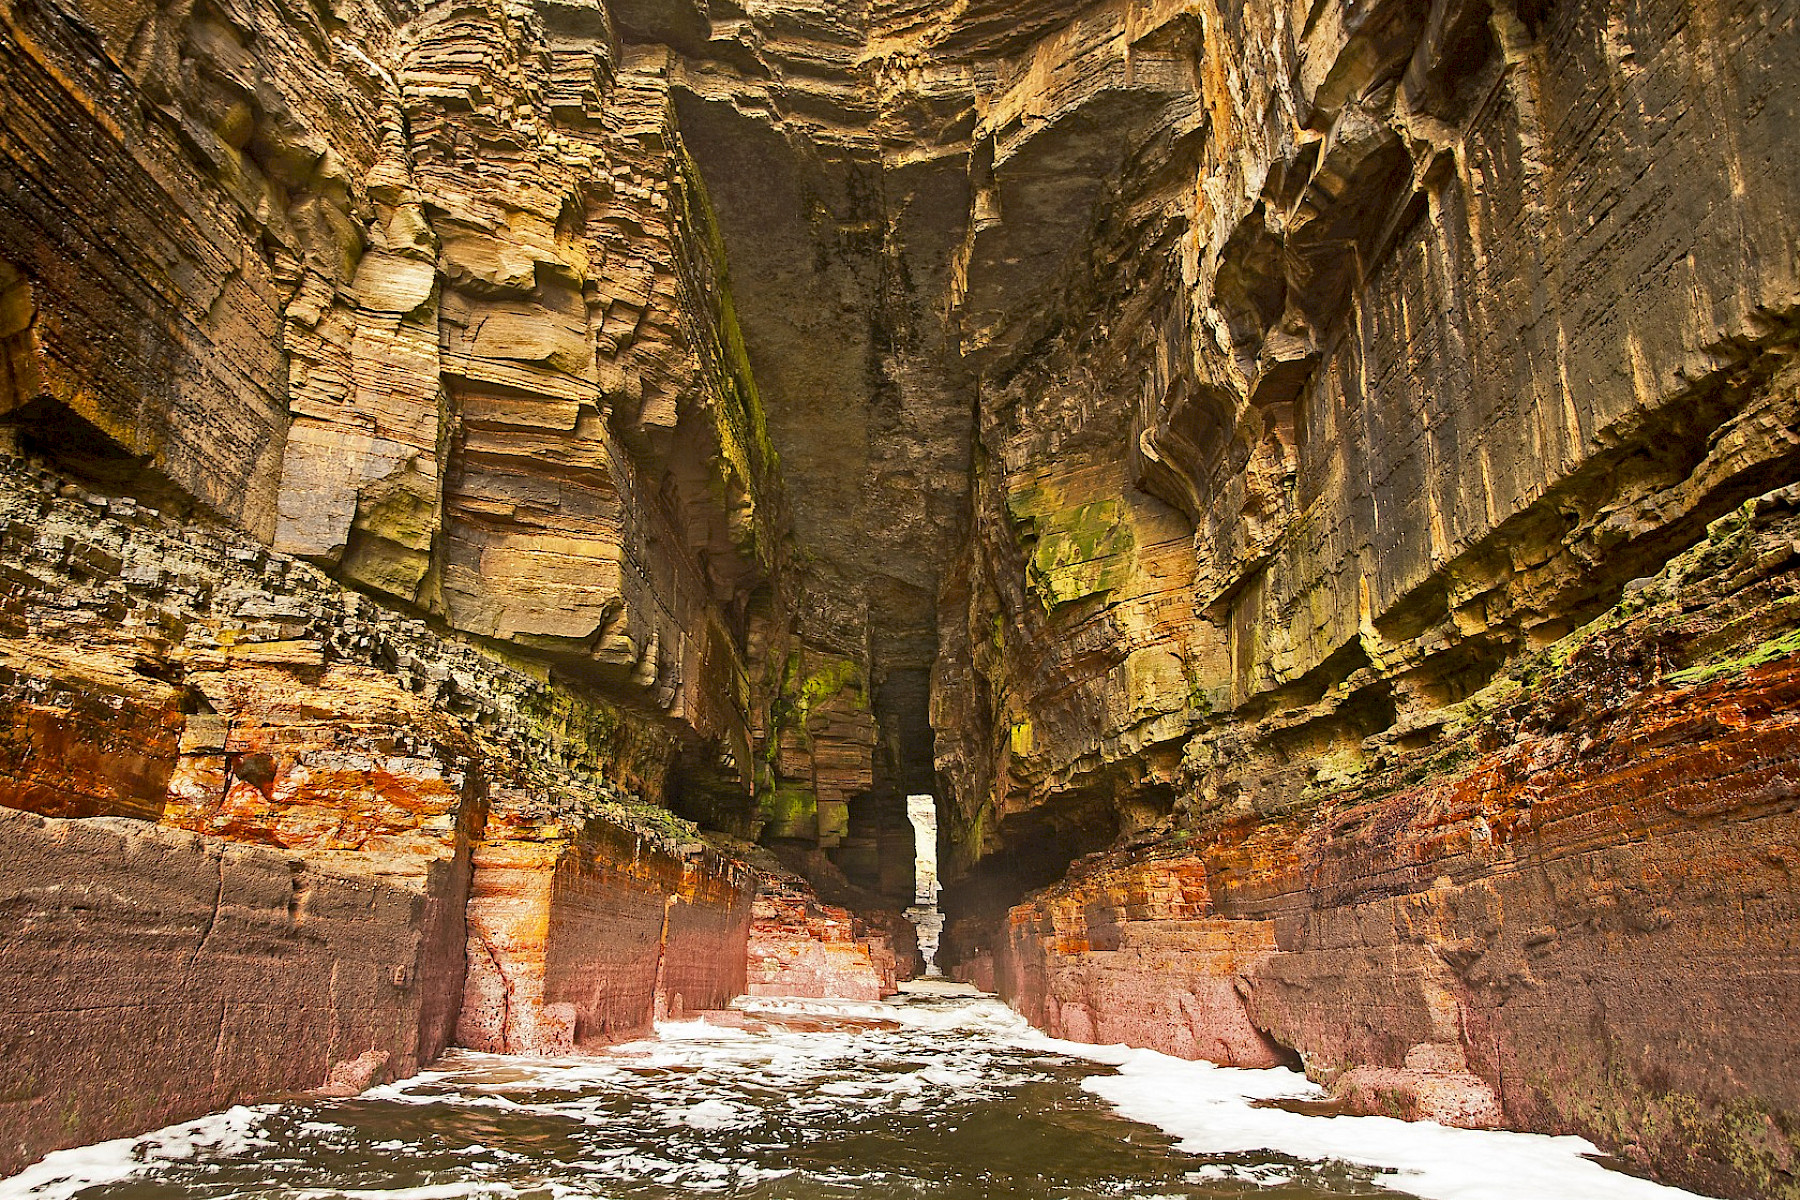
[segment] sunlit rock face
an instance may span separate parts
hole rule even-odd
[[[935,904],[941,888],[938,878],[938,831],[935,799],[929,795],[912,795],[907,798],[907,814],[915,835],[914,875],[915,881],[913,900],[921,904]]]
[[[948,958],[1051,1031],[1239,1063],[1298,1062],[1354,1109],[1584,1134],[1653,1171],[1727,1195],[1795,1197],[1800,1058],[1766,1016],[1794,1009],[1793,498],[1800,462],[1794,369],[1800,32],[1782,5],[1669,0],[1315,0],[646,3],[641,0],[123,7],[76,1],[0,9],[0,787],[22,860],[56,882],[0,913],[0,936],[35,965],[1,1000],[7,1045],[66,1048],[0,1097],[19,1116],[0,1163],[255,1095],[234,1046],[266,1046],[265,1087],[350,1089],[421,1062],[448,1038],[531,1052],[593,1044],[748,987],[879,994],[912,968],[901,908],[925,885],[906,797],[937,796]],[[172,1052],[112,1070],[130,1042],[95,1032],[140,914],[89,915],[67,869],[105,831],[144,851],[115,883],[182,937],[145,950],[148,978],[184,962],[196,1002],[166,1016]],[[240,947],[278,939],[307,1015],[272,1033],[267,1009],[223,1004]],[[65,922],[94,998],[42,1034],[48,922]],[[322,897],[361,888],[383,940],[276,899],[283,869]],[[59,1126],[57,1084],[82,1056],[158,1105],[83,1096]],[[811,881],[770,874],[753,841]]]
[[[747,993],[751,995],[876,1000],[895,993],[899,977],[893,933],[856,916],[846,908],[822,903],[800,879],[766,873],[756,894],[749,940]]]

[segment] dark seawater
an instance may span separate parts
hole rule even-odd
[[[1152,1126],[1127,1120],[1087,1089],[1116,1069],[1062,1053],[991,999],[942,994],[942,989],[886,1005],[764,1004],[717,1021],[667,1024],[658,1039],[584,1057],[548,1060],[454,1052],[417,1078],[351,1099],[240,1109],[143,1139],[66,1152],[0,1185],[0,1200],[184,1200],[233,1197],[369,1200],[560,1200],[720,1195],[771,1200],[912,1200],[1147,1198],[1297,1200],[1420,1194],[1386,1189],[1378,1166],[1307,1160],[1273,1152],[1196,1153]],[[1273,1114],[1292,1122],[1332,1119]]]

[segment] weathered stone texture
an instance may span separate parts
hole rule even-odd
[[[0,422],[23,459],[0,492],[0,803],[56,817],[131,816],[304,853],[310,866],[417,881],[473,848],[479,950],[465,1014],[484,1044],[556,1049],[640,1026],[662,997],[692,1010],[736,985],[690,952],[741,937],[738,886],[645,801],[767,845],[844,895],[912,895],[908,792],[941,797],[948,952],[1056,1031],[1258,1064],[1295,1052],[1352,1107],[1583,1133],[1653,1169],[1728,1194],[1795,1196],[1793,1047],[1765,1035],[1792,1002],[1792,499],[1775,490],[1799,479],[1800,15],[1786,0],[1171,0],[687,3],[463,0],[411,9],[0,4]],[[874,916],[858,934],[800,892],[759,901],[772,948],[857,959],[856,987],[891,987]],[[819,988],[845,971],[771,954],[768,977]],[[618,820],[666,845],[625,868]],[[621,913],[617,946],[593,938],[599,911]]]
[[[1760,499],[1714,524],[1706,539],[1601,617],[1444,714],[1432,747],[1409,752],[1390,742],[1367,764],[1333,776],[1317,758],[1289,768],[1295,801],[1278,819],[1242,818],[1200,826],[1153,847],[1100,856],[984,933],[961,932],[966,948],[984,939],[1002,990],[1033,1019],[1068,1036],[1132,1042],[1224,1061],[1254,1061],[1256,1046],[1289,1049],[1351,1109],[1474,1124],[1574,1130],[1656,1172],[1711,1193],[1789,1195],[1797,1080],[1775,1016],[1800,1001],[1792,844],[1800,825],[1794,597],[1800,585],[1797,501],[1791,488]],[[1249,1054],[1229,1039],[1233,1029],[1250,1034]]]
[[[7,10],[7,132],[0,149],[0,270],[7,366],[0,402],[29,448],[114,489],[207,508],[283,551],[476,636],[497,639],[667,715],[677,731],[711,747],[708,768],[724,786],[748,787],[747,683],[733,606],[776,569],[781,489],[734,315],[710,208],[671,125],[666,64],[639,50],[626,57],[601,5],[473,6],[334,12],[330,31],[284,11]]]
[[[1409,1114],[1580,1131],[1673,1177],[1733,1195],[1792,1194],[1792,1056],[1755,1038],[1706,1046],[1720,1070],[1686,1069],[1691,1046],[1788,1003],[1793,882],[1779,866],[1725,867],[1786,844],[1787,698],[1764,693],[1732,730],[1715,694],[1668,684],[1681,659],[1646,621],[1592,643],[1633,659],[1549,699],[1540,722],[1464,739],[1467,708],[1661,569],[1743,501],[1800,478],[1794,367],[1800,185],[1787,144],[1800,103],[1800,27],[1787,7],[1652,0],[1617,5],[1434,3],[1087,6],[1062,18],[1028,17],[979,92],[972,215],[951,310],[980,394],[970,532],[944,575],[932,713],[951,844],[948,945],[1048,1027],[1233,1059],[1244,1022],[1292,1048],[1357,1105]],[[1460,776],[1470,761],[1504,762],[1536,822],[1571,804],[1567,820],[1493,852],[1451,850],[1428,776]],[[1780,658],[1796,622],[1783,602],[1735,613],[1701,571],[1678,606],[1694,637]],[[1475,932],[1475,893],[1491,927],[1584,963],[1539,975],[1522,947],[1513,985],[1465,979],[1495,934]],[[1204,881],[1198,911],[1136,910],[1171,855]],[[1682,772],[1709,780],[1709,816],[1670,824]],[[1672,865],[1688,859],[1740,880],[1758,899],[1706,888]],[[1084,853],[1112,856],[1001,915]],[[1664,964],[1721,954],[1733,965],[1678,972]],[[1626,920],[1622,888],[1662,916]],[[1755,553],[1785,562],[1780,533]]]
[[[969,617],[951,619],[938,668],[942,728],[968,725],[939,749],[964,814],[986,836],[1037,789],[1072,796],[1121,736],[1181,746],[1188,715],[1231,708],[1253,717],[1294,695],[1344,689],[1342,731],[1309,730],[1318,745],[1347,744],[1473,688],[1510,656],[1555,638],[1603,607],[1610,590],[1657,566],[1723,510],[1795,473],[1790,355],[1795,294],[1792,156],[1764,155],[1749,167],[1738,147],[1778,140],[1792,107],[1793,20],[1689,17],[1690,5],[1644,3],[1607,21],[1588,5],[1324,7],[1302,28],[1276,4],[1198,15],[1203,35],[1192,85],[1207,118],[1199,131],[1186,100],[1174,100],[1127,141],[1114,195],[1096,209],[1082,267],[1061,276],[1062,323],[1028,360],[989,367],[983,433],[992,480],[977,486],[976,529],[947,598]],[[1124,673],[1157,628],[1153,614],[1110,605],[1139,593],[1125,572],[1134,557],[1168,589],[1174,614],[1197,604],[1206,622],[1175,616],[1166,667]],[[1134,529],[1154,495],[1192,522],[1192,579],[1153,568]],[[1111,671],[1121,678],[1064,712],[1068,683]],[[1145,728],[1133,683],[1167,716]],[[1731,133],[1714,136],[1710,113],[1731,113]],[[1733,63],[1731,70],[1689,73],[1693,61]],[[1146,779],[1168,778],[1128,746]]]
[[[179,688],[136,672],[131,659],[99,652],[71,654],[59,643],[30,638],[7,641],[4,646],[4,700],[8,728],[0,738],[0,806],[56,816],[79,817],[110,815],[157,819],[162,813],[185,722]]]
[[[0,807],[0,846],[7,867],[0,881],[0,936],[8,963],[0,995],[0,1172],[12,1173],[48,1149],[126,1135],[274,1094],[318,1090],[353,1093],[372,1081],[413,1074],[449,1043],[460,993],[467,857],[443,859],[409,879],[333,873],[298,856],[124,820],[57,821]]]
[[[1204,866],[1196,860],[1180,859],[1122,864],[1094,874],[1072,874],[1055,891],[1010,911],[999,960],[1003,975],[996,983],[1001,994],[1026,1017],[1054,1036],[1102,1044],[1127,1044],[1234,1066],[1265,1067],[1287,1064],[1289,1055],[1252,1021],[1236,983],[1275,951],[1273,925],[1217,919]]]
[[[757,890],[750,929],[747,994],[876,1001],[897,991],[895,948],[888,934],[870,926],[845,908],[821,903],[800,879],[764,873]]]
[[[647,1034],[654,1018],[719,1007],[745,991],[745,950],[756,883],[750,872],[694,845],[683,854],[598,820],[571,830],[555,817],[555,805],[527,795],[500,793],[474,852],[474,884],[469,904],[467,988],[457,1028],[458,1044],[492,1052],[554,1054]]]
[[[419,1069],[477,1016],[490,959],[469,953],[470,936],[492,926],[494,893],[541,887],[550,953],[512,982],[569,1008],[570,1027],[561,1043],[515,1037],[511,1048],[547,1048],[641,1033],[660,994],[671,1005],[718,1006],[743,989],[751,877],[711,855],[691,862],[668,846],[694,831],[642,800],[659,795],[677,744],[655,717],[631,715],[384,612],[307,565],[221,529],[182,523],[130,502],[103,500],[11,461],[0,479],[0,551],[8,565],[0,614],[7,898],[0,905],[0,945],[17,969],[0,993],[0,1038],[11,1046],[2,1170],[64,1145],[140,1131],[237,1102],[321,1088],[351,1091]],[[511,845],[538,848],[566,827],[582,833],[563,839],[517,881],[495,863]],[[140,821],[43,821],[17,808],[55,816],[131,815]]]

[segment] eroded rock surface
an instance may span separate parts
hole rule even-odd
[[[1254,1056],[1259,1029],[1370,1108],[1579,1132],[1705,1190],[1794,1195],[1794,1078],[1786,1052],[1684,1077],[1689,1029],[1728,1028],[1789,1004],[1793,883],[1779,867],[1729,870],[1759,896],[1722,989],[1706,969],[1667,979],[1657,962],[1703,960],[1747,900],[1670,877],[1670,861],[1782,853],[1787,816],[1785,700],[1758,700],[1742,736],[1682,726],[1669,740],[1731,761],[1667,768],[1719,779],[1717,816],[1679,831],[1650,733],[1603,767],[1585,757],[1625,723],[1721,719],[1722,698],[1633,665],[1545,718],[1582,750],[1578,766],[1517,725],[1467,754],[1513,754],[1514,778],[1580,792],[1579,850],[1537,831],[1519,853],[1448,866],[1431,787],[1464,706],[1615,605],[1743,503],[1800,475],[1793,432],[1796,180],[1789,154],[1742,152],[1787,141],[1800,41],[1791,12],[1651,0],[1603,9],[1577,4],[1090,5],[1008,42],[972,135],[981,172],[956,293],[961,354],[979,380],[970,530],[943,578],[932,709],[948,839],[950,947],[1047,1025],[1205,1055]],[[1491,888],[1490,923],[1590,963],[1497,998],[1461,978],[1478,936],[1435,905]],[[1656,933],[1618,933],[1605,917],[1612,887],[1636,888],[1664,910]],[[1488,1009],[1560,1013],[1589,1033],[1497,1030]],[[1774,605],[1753,642],[1790,654],[1788,608]],[[1113,857],[1060,883],[1067,864],[1095,852]],[[1640,998],[1674,988],[1668,1022]]]
[[[505,792],[496,795],[482,838],[474,846],[474,881],[468,907],[468,975],[457,1031],[457,1044],[498,1053],[554,1054],[646,1035],[655,1019],[722,1007],[746,990],[746,947],[756,880],[749,871],[693,844],[682,852],[600,820],[571,827],[548,798]]]
[[[804,880],[789,874],[763,871],[756,894],[748,946],[748,995],[876,1000],[895,994],[899,982],[913,977],[923,970],[909,923],[900,914],[871,907],[858,911],[822,902]]]
[[[506,966],[498,1003],[517,1019],[490,1021],[500,1048],[542,1050],[639,1034],[657,1007],[717,1007],[742,990],[752,877],[714,855],[681,853],[694,830],[640,799],[667,772],[675,741],[661,727],[393,614],[342,588],[315,568],[221,529],[203,529],[129,502],[108,502],[13,461],[0,481],[8,578],[0,645],[5,664],[6,899],[0,906],[0,940],[13,967],[0,991],[0,1028],[10,1049],[0,1169],[15,1168],[51,1148],[125,1134],[274,1094],[320,1089],[342,1092],[415,1072],[452,1041],[486,1037],[494,959],[469,949],[493,930],[495,893],[542,893],[523,925],[539,930],[534,960]],[[543,1011],[569,1014],[561,1042],[541,1033]],[[524,871],[506,857],[521,847],[539,853]]]
[[[120,819],[65,820],[0,809],[0,844],[7,865],[0,886],[0,936],[6,948],[7,972],[0,989],[0,1170],[14,1171],[50,1149],[128,1134],[274,1095],[316,1090],[349,1095],[375,1082],[414,1074],[449,1044],[461,999],[463,906],[468,886],[467,858],[440,861],[411,879],[332,871],[298,855]]]
[[[1573,1129],[1705,1190],[1784,1194],[1795,1083],[1786,1038],[1743,1038],[1740,1031],[1799,1000],[1792,842],[1800,827],[1792,608],[1800,587],[1800,498],[1789,488],[1744,505],[1656,577],[1638,581],[1620,604],[1443,713],[1426,746],[1407,753],[1391,744],[1353,771],[1304,783],[1279,819],[1224,819],[1097,856],[990,928],[963,927],[974,970],[997,970],[999,990],[1036,1021],[1069,1037],[1136,1044],[1247,1066],[1294,1053],[1353,1110],[1464,1124]]]
[[[747,886],[667,809],[797,866],[826,899],[765,883],[759,927],[779,986],[885,988],[910,968],[884,912],[914,895],[907,794],[939,796],[947,958],[1055,1031],[1252,1064],[1300,1060],[1354,1108],[1582,1134],[1671,1178],[1730,1195],[1796,1197],[1797,1060],[1766,1016],[1793,1008],[1793,559],[1800,243],[1800,17],[1774,0],[1257,0],[653,3],[636,0],[468,0],[413,6],[0,4],[0,424],[12,452],[0,491],[0,803],[56,821],[126,821],[224,860],[244,846],[414,897],[441,877],[472,887],[465,1036],[502,1048],[560,1049],[636,1029],[657,1009],[710,1007],[736,986]]]

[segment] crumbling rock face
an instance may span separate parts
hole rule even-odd
[[[896,993],[899,980],[918,973],[911,963],[902,975],[898,956],[918,957],[914,945],[896,945],[897,930],[887,923],[854,914],[846,908],[822,903],[802,880],[787,875],[764,872],[757,890],[750,931],[747,993],[751,995],[876,1000]]]
[[[181,521],[132,501],[106,499],[11,459],[0,476],[0,556],[8,564],[0,620],[5,735],[0,750],[10,892],[0,899],[0,944],[18,968],[0,990],[0,1035],[11,1047],[2,1171],[59,1146],[125,1134],[274,1094],[322,1089],[344,1093],[415,1071],[451,1042],[509,1052],[556,1053],[644,1034],[655,1016],[721,1007],[744,990],[754,874],[702,844],[694,827],[642,801],[663,786],[678,744],[660,720],[617,708],[590,691],[546,682],[530,663],[450,639],[343,589],[316,568],[225,529]],[[864,968],[892,991],[895,953],[882,936],[862,935]]]
[[[1203,864],[1181,858],[1107,864],[1112,869],[1071,875],[1053,890],[1011,910],[999,949],[997,989],[1013,1006],[1052,1036],[1102,1044],[1126,1044],[1233,1066],[1266,1067],[1289,1064],[1289,1056],[1253,1023],[1235,983],[1274,951],[1274,928],[1217,919]]]
[[[1764,1014],[1791,1008],[1791,498],[1800,463],[1795,365],[1800,27],[1788,4],[1737,0],[1256,0],[658,3],[641,0],[452,0],[417,8],[216,3],[148,9],[0,2],[0,419],[17,458],[0,481],[0,804],[57,819],[136,818],[401,889],[472,886],[466,1036],[495,1046],[554,1050],[638,1028],[658,1006],[699,1008],[738,986],[736,968],[695,959],[745,937],[745,884],[663,808],[767,847],[848,896],[911,897],[910,792],[940,797],[948,958],[1054,1030],[1250,1064],[1300,1060],[1353,1108],[1583,1134],[1668,1176],[1731,1195],[1794,1195],[1794,1057],[1766,1051]],[[870,914],[839,916],[784,884],[758,901],[771,947],[859,957],[856,987],[890,987]],[[595,940],[598,913],[619,913],[619,943]]]
[[[941,751],[974,850],[1012,813],[1048,796],[1166,783],[1197,718],[1231,711],[1248,720],[1332,697],[1332,708],[1285,735],[1287,753],[1332,753],[1479,687],[1507,658],[1561,636],[1698,535],[1704,522],[1794,473],[1787,363],[1795,282],[1790,254],[1794,184],[1770,156],[1762,186],[1745,186],[1738,146],[1781,136],[1734,88],[1774,96],[1792,58],[1791,22],[1755,20],[1748,40],[1712,45],[1682,4],[1643,4],[1607,22],[1586,6],[1443,5],[1322,6],[1302,28],[1278,6],[1251,6],[1229,20],[1206,17],[1193,79],[1205,118],[1175,102],[1128,146],[1112,195],[1097,211],[1083,269],[1061,276],[1061,323],[1026,361],[988,373],[973,535],[946,588],[956,606],[938,665]],[[1255,809],[1255,784],[1227,771],[1196,804],[1207,812]],[[1728,137],[1689,126],[1711,110],[1746,114]],[[1700,80],[1679,64],[1723,55],[1743,68]],[[1163,568],[1155,548],[1192,538],[1191,552]],[[1629,164],[1594,147],[1605,138],[1634,150]],[[1168,622],[1139,606],[1164,592]],[[1654,31],[1680,28],[1680,49]],[[1625,96],[1666,97],[1654,110]]]
[[[7,461],[0,800],[51,817],[133,816],[152,840],[186,829],[223,862],[249,842],[308,871],[431,896],[455,915],[377,921],[387,937],[430,941],[432,1014],[414,1046],[318,1073],[305,1055],[268,1074],[269,1087],[357,1087],[429,1059],[460,1009],[464,1039],[511,1049],[559,1049],[641,1032],[655,1012],[717,1006],[742,989],[750,891],[740,868],[703,851],[666,803],[730,831],[853,853],[871,880],[884,881],[880,814],[853,830],[847,809],[873,789],[877,732],[867,640],[807,632],[788,506],[707,183],[677,126],[675,81],[714,35],[707,14],[636,5],[447,3],[412,10],[219,7],[136,11],[8,6],[0,16],[7,126],[0,143],[0,416],[19,459]],[[168,1104],[30,1130],[17,1155],[205,1110],[236,1083],[190,1089],[131,1074]],[[918,772],[935,574],[908,575],[909,755]],[[331,977],[357,950],[302,938],[291,969]],[[280,1035],[229,1007],[217,1018],[219,1044]],[[891,989],[895,954],[867,932],[869,969]],[[353,1041],[387,1008],[333,1008]],[[956,483],[968,441],[949,430],[940,478]],[[197,994],[231,983],[207,959],[192,960]],[[816,32],[778,19],[787,56]],[[200,905],[198,883],[160,908]],[[168,1069],[201,1070],[200,1051]]]
[[[184,523],[134,503],[104,500],[12,461],[0,481],[0,551],[8,564],[0,643],[6,667],[4,777],[9,896],[0,905],[0,942],[17,966],[0,992],[0,1034],[10,1045],[4,1171],[52,1148],[129,1133],[284,1091],[353,1090],[417,1070],[457,1036],[476,1037],[492,960],[469,950],[492,925],[493,895],[542,885],[549,948],[529,971],[509,967],[506,986],[570,1009],[569,1044],[636,1034],[648,1026],[655,1001],[712,1008],[742,990],[751,887],[748,874],[710,855],[691,860],[668,845],[694,831],[633,799],[666,773],[675,742],[662,728],[379,610],[309,566],[230,532]],[[563,851],[520,880],[503,851],[560,837]]]
[[[944,575],[932,704],[947,840],[947,945],[1049,1027],[1233,1060],[1285,1045],[1356,1104],[1382,1111],[1585,1133],[1674,1177],[1734,1195],[1792,1194],[1793,1076],[1780,1056],[1684,1076],[1691,1029],[1746,1029],[1785,1003],[1792,880],[1777,868],[1723,866],[1785,843],[1786,701],[1778,687],[1748,705],[1741,734],[1712,726],[1725,699],[1636,665],[1610,673],[1599,698],[1550,700],[1559,741],[1513,725],[1473,748],[1453,737],[1467,705],[1660,571],[1740,503],[1800,477],[1794,433],[1796,175],[1785,151],[1800,49],[1792,13],[1657,0],[1617,5],[1446,3],[1091,6],[1030,31],[1006,46],[973,131],[976,190],[952,313],[979,398],[970,529]],[[1437,823],[1447,745],[1504,757],[1516,785],[1578,791],[1579,850],[1537,827],[1517,849],[1456,859]],[[1463,978],[1498,928],[1587,963],[1505,988]],[[1713,924],[1748,905],[1735,966],[1672,980],[1655,963],[1709,953]],[[1717,783],[1716,816],[1669,825],[1682,771]],[[1776,604],[1734,646],[1780,658],[1794,624]],[[1685,859],[1748,882],[1757,903],[1670,874]],[[1618,888],[1641,890],[1655,931],[1613,925]],[[1667,1022],[1642,999],[1666,983],[1682,1015]],[[1352,878],[1331,869],[1396,856],[1408,865]],[[1468,888],[1491,898],[1484,933],[1462,907]],[[1561,1013],[1568,1026],[1509,1027],[1527,1011]],[[1028,900],[1083,855],[1110,855]]]
[[[608,823],[591,821],[571,831],[545,798],[502,792],[495,796],[481,840],[474,846],[474,886],[468,906],[468,975],[456,1036],[460,1045],[500,1053],[554,1054],[647,1034],[656,1018],[721,1007],[746,990],[745,948],[755,884],[749,872],[693,845],[683,855]]]
[[[439,5],[402,20],[380,8],[308,16],[246,8],[71,15],[28,6],[8,13],[6,212],[0,238],[8,368],[0,399],[25,445],[102,486],[206,510],[395,604],[538,657],[665,718],[680,736],[711,748],[710,777],[741,787],[750,760],[740,626],[746,594],[776,568],[781,499],[759,403],[745,360],[705,194],[671,127],[665,70],[641,58],[625,64],[603,7]]]

